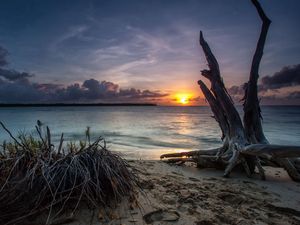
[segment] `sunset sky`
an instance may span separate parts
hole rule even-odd
[[[164,105],[201,105],[205,103],[196,81],[201,78],[199,70],[206,68],[206,62],[198,42],[199,31],[202,30],[219,62],[222,74],[227,87],[236,101],[242,97],[242,85],[247,79],[261,24],[255,9],[249,0],[188,0],[184,1],[134,0],[119,1],[83,0],[1,0],[0,13],[0,103],[59,102],[154,102]],[[300,104],[300,0],[274,1],[260,0],[263,8],[272,21],[260,70],[260,95],[264,104]]]

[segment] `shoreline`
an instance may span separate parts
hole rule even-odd
[[[207,105],[162,105],[155,103],[30,103],[26,104],[20,103],[0,103],[0,108],[4,108],[25,107],[68,107],[72,106],[79,107],[85,107],[110,106],[114,107],[115,106],[121,106],[138,107],[142,106],[153,107],[184,107],[182,108],[191,107],[204,107],[209,108],[209,106]],[[261,105],[261,107],[300,107],[300,105],[270,105],[266,104],[268,105]],[[237,104],[237,107],[241,107],[242,105]]]
[[[6,104],[2,103],[1,105],[0,103],[0,108],[8,107],[7,108],[12,107],[10,108],[17,107],[69,107],[73,106],[80,107],[89,107],[94,106],[92,107],[101,106],[133,106],[131,107],[138,106],[158,106],[157,104],[149,103],[52,103],[40,103],[24,104],[20,103],[12,104]]]

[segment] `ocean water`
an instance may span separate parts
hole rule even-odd
[[[53,141],[57,142],[62,132],[64,133],[66,141],[84,140],[84,135],[87,125],[91,128],[92,139],[100,136],[104,137],[108,144],[109,149],[113,151],[117,151],[127,158],[148,159],[158,159],[161,154],[171,152],[176,152],[200,149],[207,149],[217,147],[221,145],[220,135],[221,135],[219,127],[213,118],[209,107],[182,107],[142,106],[134,107],[118,106],[102,107],[46,107],[0,108],[0,119],[11,131],[15,136],[20,132],[35,133],[35,124],[38,119],[51,128]],[[269,141],[275,144],[300,145],[300,107],[292,106],[262,106],[264,131]],[[0,133],[0,141],[11,139],[1,128]]]

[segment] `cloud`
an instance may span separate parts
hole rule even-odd
[[[30,80],[34,75],[26,72],[20,72],[10,69],[0,68],[0,103],[30,103],[53,102],[152,102],[167,96],[169,94],[160,93],[159,91],[143,90],[133,88],[125,89],[121,89],[118,84],[107,81],[101,81],[94,79],[88,79],[83,81],[82,84],[76,83],[71,84],[66,87],[62,85],[53,83],[37,83]],[[6,57],[8,52],[0,46],[0,67],[7,65]]]
[[[275,73],[271,76],[267,76],[263,77],[258,85],[258,92],[260,98],[263,103],[268,103],[289,104],[300,104],[300,91],[294,91],[295,87],[300,85],[300,64],[295,65],[283,67],[280,71]],[[238,86],[233,86],[227,89],[229,93],[236,102],[240,102],[244,95],[244,88],[245,84]]]
[[[299,105],[300,99],[300,91],[293,91],[289,93],[284,95],[280,94],[275,94],[263,96],[261,96],[261,101],[265,104],[269,104],[286,105]]]
[[[35,75],[24,72],[20,72],[13,70],[5,69],[1,69],[0,67],[0,77],[2,77],[10,81],[19,81],[24,80],[22,81],[27,81],[27,79],[34,76]]]
[[[295,99],[300,100],[300,91],[295,91],[290,93],[289,92],[288,98],[291,99]]]
[[[236,95],[240,96],[244,95],[244,90],[245,92],[244,87],[244,85],[237,86],[235,85],[229,88],[228,89],[228,93],[233,96],[237,96]]]
[[[189,101],[193,103],[191,104],[198,104],[203,105],[207,104],[207,103],[206,99],[200,96],[192,98],[189,99]]]
[[[247,84],[244,84],[239,86],[235,85],[229,88],[227,88],[227,90],[231,97],[234,101],[235,102],[240,103],[242,100],[244,96],[245,92],[245,85]]]
[[[271,76],[266,76],[261,79],[261,83],[262,87],[261,88],[265,90],[272,89],[278,89],[284,87],[288,87],[293,86],[300,85],[300,63],[296,65],[283,67],[280,71],[275,73]]]
[[[100,81],[93,79],[85,80],[82,84],[76,83],[69,85],[65,87],[62,85],[50,83],[33,83],[27,77],[22,80],[18,79],[12,80],[0,80],[0,103],[24,103],[63,102],[136,102],[153,102],[157,101],[161,98],[168,96],[168,94],[165,94],[158,91],[142,90],[134,88],[126,89],[120,89],[118,84],[106,81]]]
[[[88,99],[97,99],[102,98],[117,97],[119,87],[118,85],[111,82],[103,81],[99,82],[98,80],[92,79],[88,79],[90,80],[85,80],[83,83],[82,88],[86,88],[82,90],[86,96],[84,96]]]
[[[119,85],[112,82],[106,81],[99,81],[94,79],[84,80],[83,85],[77,84],[70,85],[66,88],[58,88],[56,99],[63,101],[78,101],[82,100],[89,101],[93,101],[98,100],[96,101],[113,102],[140,102],[157,101],[161,98],[168,96],[168,94],[159,92],[159,91],[142,90],[134,88],[124,89],[119,88]]]
[[[58,38],[57,39],[52,45],[52,47],[57,47],[61,44],[62,44],[66,41],[72,38],[80,38],[82,34],[83,33],[87,30],[88,30],[89,27],[85,25],[76,25],[78,26],[73,26],[71,27],[64,33]]]
[[[142,91],[138,89],[132,88],[128,89],[120,89],[119,96],[123,97],[127,99],[132,99],[130,98],[139,99],[155,99],[164,97],[168,96],[168,94],[164,94],[157,91],[143,90]]]
[[[6,69],[0,68],[0,77],[1,81],[0,83],[4,83],[5,82],[3,79],[3,78],[8,81],[11,81],[26,82],[24,83],[28,82],[28,78],[32,77],[34,75],[24,72],[20,72],[10,69]],[[8,55],[8,51],[4,48],[0,46],[0,67],[4,67],[7,65],[8,65],[7,57]]]

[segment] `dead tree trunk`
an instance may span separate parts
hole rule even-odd
[[[294,181],[300,181],[300,161],[295,157],[300,157],[300,146],[290,146],[270,145],[263,132],[261,120],[262,119],[258,96],[258,88],[257,84],[259,76],[259,67],[263,54],[264,46],[271,21],[265,14],[261,6],[257,0],[251,0],[257,11],[262,21],[261,33],[257,44],[255,53],[253,57],[249,80],[245,85],[245,94],[243,107],[244,113],[243,122],[231,98],[226,89],[221,76],[218,63],[201,31],[200,34],[200,44],[207,60],[209,69],[202,70],[201,74],[210,81],[211,86],[210,90],[201,79],[198,83],[221,129],[222,133],[223,146],[217,149],[168,154],[161,155],[161,158],[168,158],[168,162],[185,162],[189,161],[196,162],[199,167],[212,167],[225,169],[224,176],[228,177],[231,171],[235,168],[243,168],[247,176],[251,176],[257,168],[261,178],[265,179],[264,170],[262,166],[272,166],[283,167]]]

